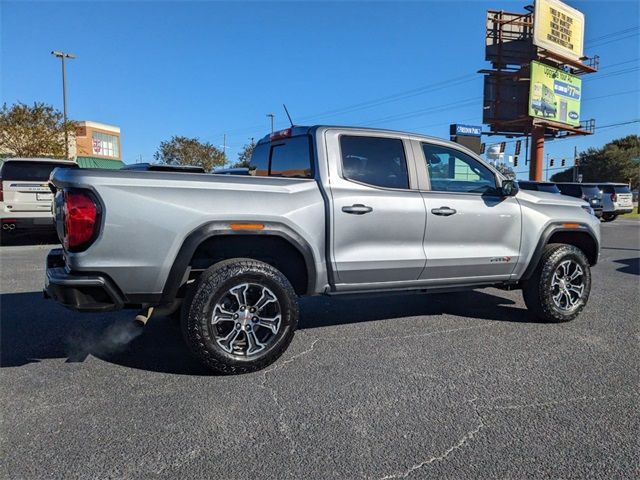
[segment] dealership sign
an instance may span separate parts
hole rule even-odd
[[[582,94],[581,87],[581,78],[571,75],[561,70],[533,61],[531,65],[531,78],[528,111],[530,116],[576,126],[580,126],[580,103]]]
[[[583,55],[584,33],[584,14],[558,0],[535,0],[534,27],[533,44],[539,47],[574,60],[579,60]]]
[[[450,127],[450,135],[463,136],[478,136],[478,137],[482,135],[482,126],[476,126],[457,124],[452,124]]]

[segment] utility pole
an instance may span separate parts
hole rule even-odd
[[[226,132],[223,136],[223,156],[224,154],[226,158]]]
[[[271,134],[275,133],[274,132],[274,122],[275,114],[271,113],[269,113],[265,116],[270,117],[271,125]]]
[[[547,181],[548,179],[549,160],[549,153],[547,153],[544,167],[545,167],[545,171],[544,180]],[[540,180],[542,180],[541,178]],[[539,181],[538,179],[537,181]]]
[[[61,59],[62,74],[63,96],[63,113],[64,123],[65,149],[65,158],[68,159],[69,157],[69,144],[68,140],[67,119],[67,110],[66,87],[66,72],[65,59],[73,59],[77,57],[73,54],[59,51],[52,51],[51,54]]]
[[[577,182],[578,175],[577,154],[577,146],[574,146],[574,155],[573,160],[574,164],[573,165],[573,182]]]

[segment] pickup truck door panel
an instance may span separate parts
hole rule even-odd
[[[337,284],[367,284],[385,282],[416,281],[424,268],[426,259],[424,254],[423,239],[425,228],[425,206],[421,193],[416,189],[384,188],[346,179],[343,173],[340,137],[338,132],[326,131],[327,152],[332,156],[328,163],[330,179],[329,190],[331,201],[331,248],[332,260],[337,276]],[[410,184],[415,184],[415,168],[409,143],[403,140]],[[367,161],[359,156],[358,161]],[[397,141],[398,137],[389,136]]]
[[[495,191],[483,194],[479,193],[454,191],[441,191],[448,188],[464,190],[455,182],[469,179],[468,188],[472,189],[483,182],[460,160],[471,157],[464,152],[460,152],[459,158],[447,157],[452,161],[450,174],[442,173],[449,165],[428,172],[424,144],[413,140],[412,144],[415,155],[417,170],[422,182],[427,177],[430,185],[422,189],[427,219],[426,223],[424,246],[427,258],[426,266],[419,279],[433,283],[450,283],[454,282],[465,283],[488,280],[509,279],[519,259],[521,232],[521,208],[516,198],[499,196]],[[488,175],[494,173],[481,165]],[[435,178],[438,173],[443,176],[452,178]],[[435,152],[448,152],[437,148]]]

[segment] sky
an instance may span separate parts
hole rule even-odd
[[[521,12],[527,1],[289,2],[191,2],[110,1],[40,2],[2,0],[0,4],[1,102],[46,102],[62,110],[60,61],[49,54],[53,50],[72,52],[78,56],[67,64],[68,109],[70,118],[119,125],[124,162],[151,161],[160,142],[174,135],[194,136],[222,147],[226,133],[227,154],[232,161],[249,138],[260,138],[271,131],[267,112],[276,114],[276,129],[289,126],[282,106],[285,102],[296,124],[330,124],[380,127],[447,137],[449,123],[482,124],[482,75],[477,71],[491,67],[484,59],[485,16],[487,8]],[[586,15],[585,55],[600,55],[600,72],[584,77],[581,119],[596,118],[596,135],[547,142],[545,151],[552,158],[565,158],[571,166],[574,148],[598,147],[613,139],[640,131],[640,123],[597,128],[640,119],[640,2],[634,1],[567,1]],[[515,171],[523,179],[527,169],[521,161]],[[514,142],[510,142],[506,154],[513,154]],[[492,136],[487,142],[498,142],[504,139]]]

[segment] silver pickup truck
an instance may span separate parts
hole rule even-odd
[[[571,321],[587,303],[591,285],[590,267],[598,261],[600,239],[599,222],[586,202],[565,196],[522,190],[464,147],[447,141],[403,132],[325,126],[295,127],[269,135],[258,142],[248,170],[242,175],[225,175],[144,171],[55,170],[51,176],[57,230],[64,246],[48,255],[45,294],[72,309],[92,311],[140,307],[139,321],[180,311],[183,333],[191,351],[208,367],[222,373],[239,373],[257,370],[276,360],[290,344],[298,322],[298,297],[306,295],[338,295],[389,292],[425,292],[494,287],[522,289],[527,307],[543,321]]]

